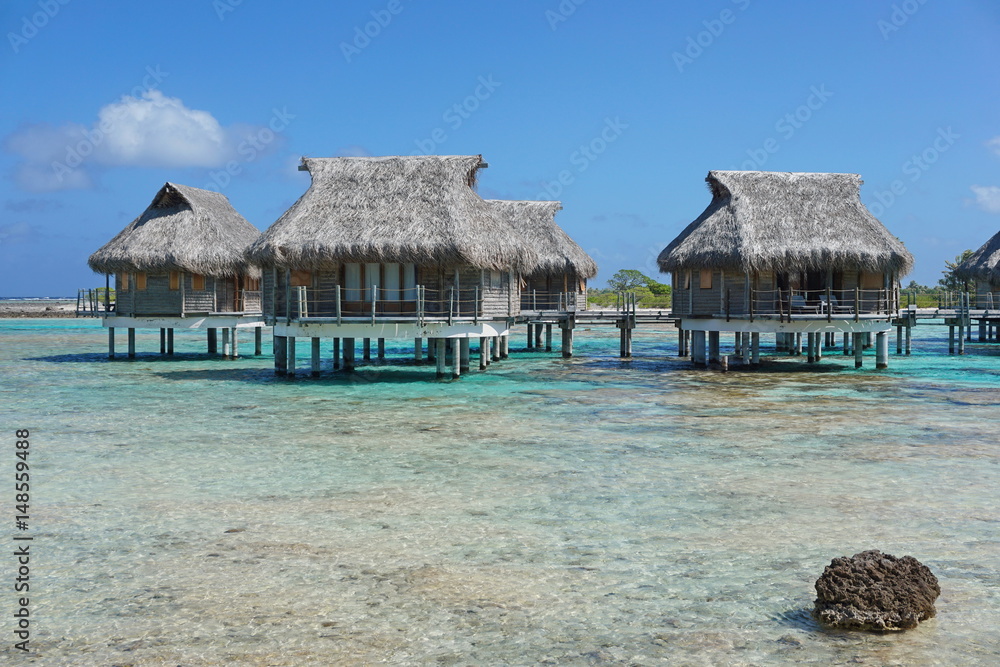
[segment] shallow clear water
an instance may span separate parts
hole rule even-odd
[[[853,360],[831,351],[817,367],[799,360],[771,359],[763,371],[705,372],[676,359],[673,333],[639,331],[632,361],[618,361],[615,329],[578,331],[575,359],[523,351],[523,334],[513,338],[511,359],[453,382],[434,382],[432,367],[396,363],[318,379],[278,380],[269,355],[229,361],[204,357],[202,335],[177,332],[175,359],[160,359],[156,333],[139,331],[139,359],[107,361],[105,332],[91,320],[0,320],[0,421],[9,440],[18,427],[32,430],[33,636],[34,664],[509,664],[766,665],[773,664],[968,665],[1000,662],[1000,510],[998,506],[1000,347],[972,344],[966,357],[947,357],[943,327],[919,327],[912,357],[891,357],[889,371],[853,370]],[[812,622],[813,583],[832,558],[872,548],[918,558],[936,572],[942,588],[937,617],[904,634],[879,636],[824,631]],[[11,614],[2,612],[3,652],[11,653]],[[0,606],[14,607],[8,582]]]

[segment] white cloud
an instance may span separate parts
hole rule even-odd
[[[982,210],[993,213],[1000,213],[1000,187],[996,186],[982,186],[974,185],[970,188],[976,196],[976,203]]]
[[[20,156],[23,161],[16,167],[15,179],[22,188],[32,191],[46,191],[92,187],[100,169],[121,166],[181,168],[188,167],[216,167],[236,158],[238,147],[245,136],[258,132],[261,127],[244,125],[223,127],[209,112],[187,108],[179,98],[168,97],[158,90],[146,90],[140,97],[125,96],[99,110],[97,120],[90,127],[71,122],[58,126],[39,124],[25,126],[8,136],[4,143],[5,150]]]
[[[1000,136],[998,136],[993,138],[986,142],[986,145],[998,155],[1000,155]]]

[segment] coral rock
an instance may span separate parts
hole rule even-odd
[[[834,558],[815,584],[817,595],[814,614],[822,623],[839,628],[879,632],[905,630],[916,627],[918,623],[936,615],[934,603],[940,593],[938,581],[929,568],[910,556],[899,558],[872,549],[849,557]]]

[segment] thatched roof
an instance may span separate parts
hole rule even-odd
[[[862,270],[874,272],[893,272],[901,276],[912,270],[913,256],[860,202],[861,177],[857,174],[793,173],[742,171],[710,171],[706,179],[713,197],[707,209],[659,254],[658,263],[662,272],[686,269],[717,268],[742,272],[769,270]]]
[[[562,207],[559,202],[545,201],[521,201],[487,200],[487,202],[509,226],[512,230],[525,240],[540,255],[540,265],[531,273],[538,274],[562,274],[572,269],[579,277],[590,279],[597,274],[598,268],[593,259],[576,243],[567,234],[554,220],[555,215]]]
[[[968,280],[981,280],[991,283],[1000,284],[1000,231],[957,267],[954,272],[958,278]]]
[[[471,265],[478,268],[528,271],[538,265],[538,255],[507,228],[506,224],[473,190],[477,173],[484,165],[481,156],[393,156],[379,157],[303,158],[303,166],[313,177],[308,191],[263,234],[248,254],[259,265],[322,270],[340,262],[411,262],[419,264]]]
[[[246,248],[261,235],[259,230],[242,217],[223,194],[168,182],[162,187],[146,210],[110,241],[90,256],[87,264],[98,273],[179,271],[214,276],[227,276],[251,271],[245,258]]]

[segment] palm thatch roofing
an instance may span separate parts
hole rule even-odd
[[[562,274],[572,271],[581,278],[593,278],[598,272],[597,264],[555,221],[555,215],[562,207],[560,202],[546,201],[522,201],[488,200],[486,201],[508,225],[516,233],[528,243],[540,255],[540,263],[532,273],[537,274]]]
[[[713,198],[704,212],[681,232],[658,256],[660,271],[712,268],[742,272],[812,270],[860,270],[877,273],[890,272],[902,277],[912,269],[913,256],[867,209],[860,200],[861,177],[856,174],[763,172],[758,171],[710,171],[706,179]]]
[[[250,249],[248,257],[261,265],[314,270],[329,269],[341,262],[401,263],[467,265],[485,269],[530,271],[540,262],[537,253],[510,231],[506,223],[474,191],[477,171],[487,165],[478,156],[415,156],[303,158],[303,167],[311,173],[312,182],[306,193],[272,225]]]
[[[954,270],[955,275],[961,279],[968,280],[982,280],[989,283],[1000,284],[1000,232],[998,232]]]
[[[111,240],[88,258],[88,266],[98,273],[135,272],[159,273],[177,271],[214,276],[227,276],[254,272],[245,259],[245,250],[261,233],[236,211],[225,196],[220,193],[167,182],[159,191],[145,211]]]

